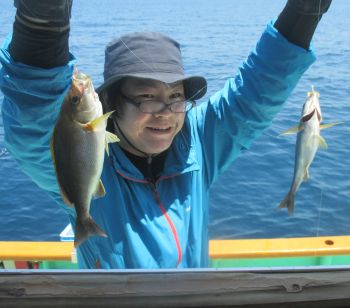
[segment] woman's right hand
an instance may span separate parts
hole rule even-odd
[[[59,32],[66,30],[69,26],[69,22],[71,14],[72,0],[14,0],[14,5],[17,9],[17,16],[21,22],[26,23],[26,26],[36,27],[36,29],[40,28],[44,30],[50,29]]]
[[[9,51],[15,62],[20,62],[32,66],[44,68],[51,68],[66,65],[69,60],[69,46],[68,42],[69,36],[71,9],[73,0],[15,0],[14,4],[17,9],[16,18],[13,27],[13,31],[12,40],[9,46]]]

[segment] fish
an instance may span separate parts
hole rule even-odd
[[[86,240],[89,236],[96,235],[107,237],[106,233],[99,227],[90,215],[90,205],[93,198],[105,197],[106,191],[100,178],[102,173],[105,151],[109,156],[108,143],[113,142],[118,142],[119,138],[106,130],[107,119],[114,111],[103,114],[103,109],[90,77],[82,72],[75,71],[73,74],[71,87],[64,99],[57,122],[56,122],[50,144],[51,148],[51,154],[57,181],[63,201],[70,207],[75,208],[76,216],[75,237],[74,246],[77,247]]]
[[[287,208],[289,215],[292,215],[294,211],[294,204],[295,194],[303,182],[309,180],[309,169],[319,148],[327,150],[328,146],[325,140],[320,134],[321,129],[328,128],[343,122],[338,122],[326,124],[321,124],[322,120],[323,120],[319,101],[320,93],[315,90],[314,86],[312,86],[312,90],[307,93],[307,97],[302,109],[301,117],[298,125],[293,127],[282,133],[284,135],[297,133],[296,147],[295,152],[295,160],[293,180],[289,191],[280,204],[278,208]]]

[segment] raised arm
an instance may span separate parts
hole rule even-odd
[[[13,33],[12,40],[9,46],[9,51],[14,61],[24,63],[28,65],[44,68],[50,68],[67,64],[69,60],[69,49],[68,42],[70,26],[70,20],[72,0],[47,0],[43,1],[37,0],[15,0],[14,4],[17,9],[15,21],[13,27]]]
[[[14,23],[13,34],[8,36],[3,43],[0,53],[0,59],[2,67],[0,74],[0,86],[4,96],[2,107],[2,112],[5,135],[5,143],[7,148],[17,161],[24,172],[31,177],[38,186],[51,193],[53,197],[60,200],[50,153],[50,141],[53,129],[66,93],[70,87],[74,61],[68,50],[69,20],[71,5],[71,0],[47,0],[43,1],[25,0],[19,0],[14,2],[17,9],[16,18]]]
[[[316,59],[315,55],[309,48],[310,41],[315,31],[317,25],[322,15],[329,7],[331,1],[325,0],[313,1],[309,0],[301,1],[289,0],[275,23],[270,23],[262,35],[255,48],[240,67],[235,77],[228,80],[223,88],[211,97],[208,104],[202,104],[197,110],[197,122],[199,126],[199,133],[203,141],[203,150],[208,168],[207,173],[208,185],[212,183],[222,171],[228,167],[243,149],[249,148],[252,143],[271,123],[276,114],[282,109],[283,105],[299,81],[302,75]]]
[[[332,0],[288,0],[283,10],[276,21],[274,25],[279,32],[290,42],[306,49],[309,49],[310,43],[319,22],[323,15],[328,9],[331,4]]]

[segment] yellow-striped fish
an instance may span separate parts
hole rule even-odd
[[[320,130],[326,128],[331,127],[342,122],[326,124],[321,125],[322,117],[319,100],[320,95],[312,85],[312,90],[308,92],[306,101],[303,106],[301,117],[299,124],[283,133],[284,134],[290,134],[297,133],[294,174],[291,186],[289,192],[280,204],[278,208],[288,208],[289,214],[292,214],[294,210],[294,196],[302,182],[309,178],[309,168],[319,147],[326,149],[328,144],[320,134]]]

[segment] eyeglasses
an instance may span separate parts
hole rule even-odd
[[[163,102],[150,100],[146,100],[136,101],[129,97],[121,93],[121,95],[126,101],[126,102],[130,103],[139,108],[140,111],[144,113],[152,114],[161,112],[167,109],[174,113],[183,113],[187,112],[192,109],[195,105],[195,101],[183,100],[178,100],[168,104]]]

